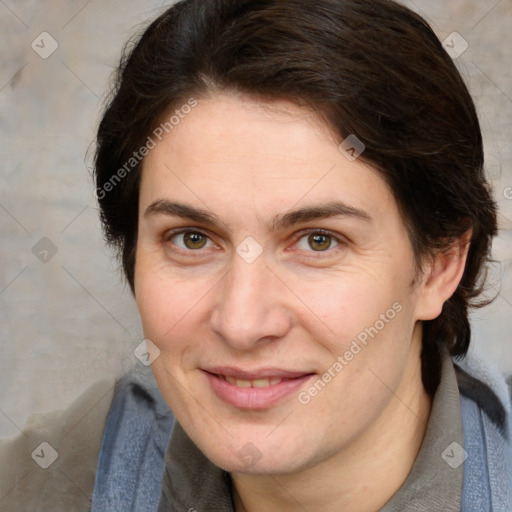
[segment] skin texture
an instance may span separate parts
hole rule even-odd
[[[135,275],[135,294],[145,334],[161,351],[151,367],[164,397],[190,438],[213,462],[231,473],[237,510],[258,511],[324,510],[373,511],[383,506],[405,480],[419,451],[432,403],[422,387],[420,366],[421,320],[435,318],[461,278],[465,260],[464,244],[457,244],[424,267],[419,283],[411,286],[416,271],[408,234],[390,189],[374,169],[359,159],[350,162],[338,148],[339,141],[313,112],[285,101],[266,102],[225,92],[202,100],[145,159],[142,173]],[[251,370],[270,367],[316,374],[303,387],[272,407],[256,410],[233,407],[217,397],[202,369],[219,365]],[[344,354],[360,333],[377,322],[394,305],[401,310],[305,405],[298,401],[298,391],[305,391]],[[301,220],[289,226],[276,223],[285,213],[305,207],[320,207],[338,200],[365,213],[370,220],[347,215]],[[201,209],[218,219],[215,225],[163,213],[149,206],[163,200]],[[253,263],[247,263],[236,250],[250,236],[264,251]],[[251,465],[238,454],[249,442],[257,463]],[[178,228],[201,233],[192,248]],[[333,237],[315,239],[312,247],[307,230],[325,231]]]

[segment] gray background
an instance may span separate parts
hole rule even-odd
[[[112,69],[118,60],[123,42],[144,22],[156,17],[168,2],[134,0],[88,1],[58,1],[0,0],[0,328],[0,438],[18,433],[30,413],[65,407],[85,388],[100,377],[121,372],[137,362],[132,352],[143,338],[135,306],[127,287],[123,285],[111,252],[105,248],[100,231],[86,152],[91,144]],[[512,201],[505,198],[506,187],[512,187],[512,75],[512,2],[508,0],[435,0],[405,2],[427,18],[442,41],[456,30],[470,47],[456,60],[475,98],[485,136],[487,168],[500,208],[500,235],[493,248],[498,263],[491,268],[491,289],[500,292],[494,304],[473,316],[477,349],[497,364],[502,371],[512,372],[510,341],[512,310]],[[49,52],[52,41],[41,32],[48,32],[58,45],[57,51],[44,59],[30,46],[34,40],[39,53]]]

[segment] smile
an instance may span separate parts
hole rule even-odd
[[[299,392],[301,387],[315,374],[310,374],[277,370],[272,370],[252,372],[224,368],[203,370],[210,388],[216,396],[226,403],[234,407],[244,409],[267,409],[275,406],[281,402]]]

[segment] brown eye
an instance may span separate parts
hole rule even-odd
[[[317,234],[313,234],[308,237],[308,243],[311,248],[315,251],[324,251],[330,248],[332,244],[332,239],[329,235]]]
[[[334,236],[327,234],[328,233],[317,232],[306,235],[301,238],[297,244],[299,249],[307,251],[324,252],[335,247],[339,245],[339,243]]]
[[[175,234],[169,238],[172,243],[181,249],[186,250],[198,250],[203,249],[207,247],[213,246],[213,244],[207,235],[200,232],[190,231],[187,231]]]
[[[199,233],[189,232],[184,234],[184,238],[183,238],[185,246],[189,249],[200,249],[204,248],[207,242],[207,237]]]

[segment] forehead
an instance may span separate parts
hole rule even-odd
[[[351,162],[340,149],[337,137],[314,111],[284,100],[268,102],[233,94],[222,94],[198,101],[197,106],[184,116],[144,159],[141,192],[141,208],[159,199],[177,199],[198,205],[215,207],[219,215],[236,212],[248,215],[251,210],[278,214],[299,203],[342,201],[355,208],[370,208],[377,217],[390,209],[397,209],[387,184],[376,170],[360,159]]]
[[[153,160],[155,153],[159,155],[168,147],[176,159],[184,160],[192,164],[196,161],[207,159],[209,163],[235,163],[239,166],[250,164],[251,158],[258,158],[281,163],[303,163],[314,162],[318,160],[311,151],[316,146],[316,150],[325,151],[328,144],[335,145],[335,136],[327,127],[315,111],[284,100],[266,101],[244,95],[231,93],[217,95],[197,101],[197,106],[181,119],[175,119],[175,123],[159,145],[160,151],[153,152],[146,158],[146,162]],[[318,142],[323,142],[323,147],[319,147]]]

